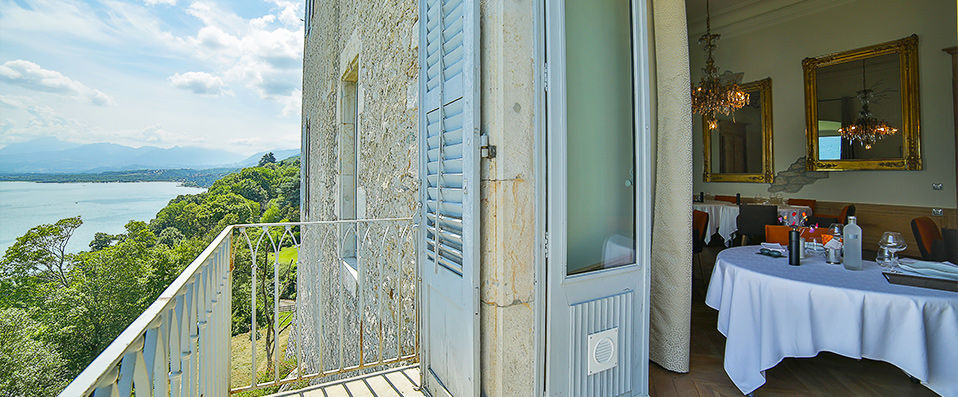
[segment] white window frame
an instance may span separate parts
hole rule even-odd
[[[310,134],[310,119],[306,115],[302,128],[301,148],[300,159],[301,166],[300,173],[300,219],[303,221],[309,221],[309,166],[308,166]]]
[[[340,128],[337,145],[338,151],[338,191],[337,200],[338,216],[340,220],[353,220],[358,219],[359,211],[358,201],[359,197],[358,178],[359,166],[360,96],[359,59],[357,55],[348,65],[341,80],[340,113]],[[356,259],[357,255],[359,230],[354,226],[346,225],[339,234],[343,245],[341,251],[343,260],[355,269],[357,268]],[[347,160],[352,160],[351,176],[344,175]],[[347,139],[351,139],[352,145],[346,149]],[[346,181],[352,182],[348,187]]]

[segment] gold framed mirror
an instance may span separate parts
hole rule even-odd
[[[760,80],[740,85],[743,91],[749,94],[748,103],[728,116],[719,115],[717,128],[710,130],[704,116],[702,121],[704,162],[704,182],[739,182],[772,183],[774,177],[771,78]]]
[[[803,60],[806,124],[806,169],[812,171],[871,170],[920,170],[922,166],[920,149],[917,34],[902,39],[848,51]]]

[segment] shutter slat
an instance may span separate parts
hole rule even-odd
[[[442,201],[447,202],[460,204],[462,203],[463,193],[464,189],[448,188],[442,188]],[[439,200],[439,189],[435,188],[430,188],[426,187],[427,197],[428,200]]]
[[[451,173],[463,173],[464,170],[463,165],[463,159],[454,159],[452,160],[446,160],[442,162],[445,171]],[[431,174],[438,173],[439,165],[439,161],[433,161],[426,164],[427,171]]]
[[[438,263],[440,265],[458,275],[461,276],[463,271],[462,266],[444,257],[440,256]],[[433,252],[427,251],[426,255],[430,260],[436,261],[435,256]]]
[[[463,257],[461,250],[454,248],[444,244],[440,244],[439,246],[440,255],[449,259],[455,262],[460,263]],[[433,241],[428,241],[427,245],[430,249],[430,251],[435,252],[436,246]]]
[[[441,181],[443,188],[463,188],[463,174],[444,173],[441,177],[438,175],[429,175],[426,177],[429,185],[429,187],[437,187]]]

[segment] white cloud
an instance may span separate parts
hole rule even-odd
[[[223,93],[223,82],[221,78],[204,72],[187,72],[181,74],[177,73],[170,77],[169,79],[175,87],[189,90],[197,94],[210,95],[218,95]]]
[[[7,54],[0,62],[21,58],[49,67],[70,62],[69,66],[56,66],[57,71],[37,69],[58,74],[55,79],[28,79],[10,73],[16,69],[6,65],[0,83],[0,144],[33,136],[52,136],[79,142],[113,142],[125,144],[185,145],[196,144],[203,146],[226,144],[236,151],[257,150],[281,141],[294,147],[299,138],[299,114],[301,106],[301,59],[303,47],[302,0],[263,0],[257,5],[241,5],[231,0],[34,0],[28,1],[0,0],[0,54]],[[260,137],[264,131],[284,131],[263,142]],[[256,146],[248,146],[252,141],[228,141],[253,136]],[[93,106],[89,103],[115,103],[115,107]],[[212,102],[208,97],[213,95],[223,95]],[[83,85],[81,81],[108,93]],[[201,135],[206,142],[194,140]],[[262,10],[250,15],[250,9]]]
[[[282,0],[267,0],[275,6],[272,12],[257,18],[245,19],[215,3],[204,1],[193,2],[187,9],[187,13],[201,21],[204,25],[195,36],[183,40],[193,46],[193,57],[214,66],[226,85],[240,85],[252,90],[261,98],[277,102],[283,106],[282,114],[288,116],[298,112],[301,93],[301,74],[303,39],[302,22],[299,18],[302,11],[302,3]]]
[[[43,68],[31,61],[19,60],[8,61],[0,65],[0,81],[33,90],[80,98],[96,105],[113,105],[113,99],[101,91],[89,87],[58,72]]]

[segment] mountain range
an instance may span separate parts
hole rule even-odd
[[[151,146],[135,147],[106,143],[80,144],[62,141],[52,137],[44,137],[25,142],[10,144],[0,149],[0,174],[41,173],[89,173],[146,169],[184,169],[237,168],[255,165],[268,150],[249,156],[223,150],[194,147],[179,147],[163,148]],[[299,149],[272,150],[277,161],[299,154]]]

